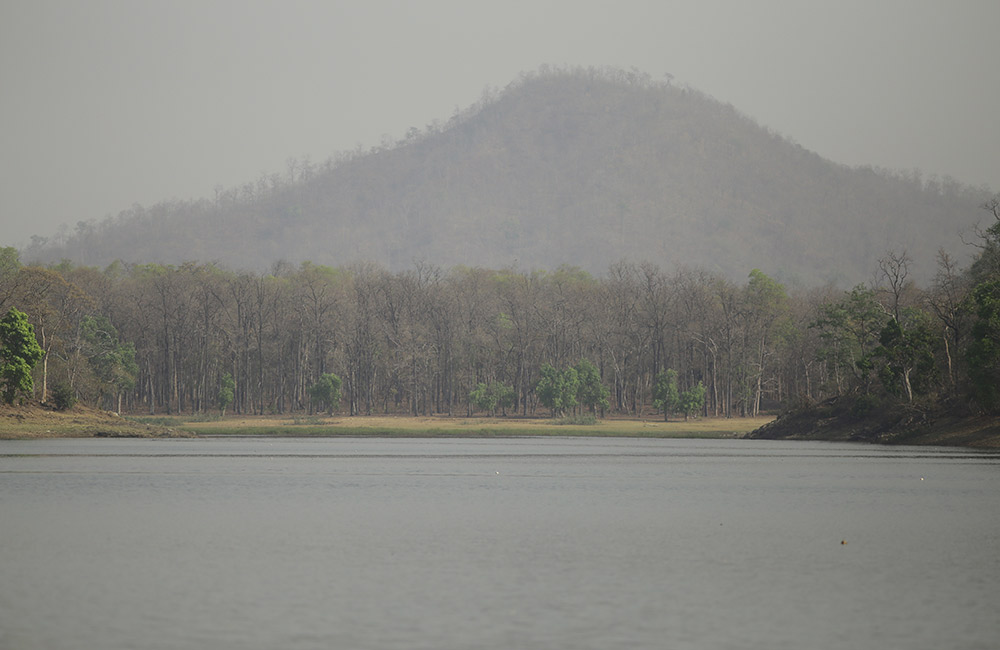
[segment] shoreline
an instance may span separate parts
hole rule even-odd
[[[665,421],[649,418],[607,418],[594,424],[582,424],[545,417],[433,416],[372,415],[350,416],[256,416],[234,415],[223,417],[203,415],[124,416],[80,406],[61,412],[35,405],[0,408],[0,439],[140,437],[144,438],[252,436],[296,437],[409,437],[413,438],[555,436],[664,438],[741,438],[773,420],[773,416],[754,418],[705,418]]]
[[[962,414],[945,408],[924,407],[902,404],[884,406],[859,415],[856,411],[855,400],[848,398],[833,398],[824,402],[784,413],[748,436],[753,439],[790,440],[817,440],[892,445],[941,446],[989,450],[1000,449],[1000,416]]]
[[[816,408],[757,418],[697,418],[692,420],[610,417],[589,425],[540,417],[358,415],[230,416],[197,415],[123,416],[82,406],[62,412],[37,404],[0,408],[0,440],[111,438],[283,437],[288,438],[357,437],[378,438],[604,437],[802,440],[892,445],[941,446],[980,449],[1000,449],[1000,418],[938,415],[910,420],[892,419],[888,424],[886,416],[858,419]]]

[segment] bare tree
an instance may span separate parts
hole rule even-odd
[[[938,269],[931,291],[927,293],[926,302],[943,327],[942,336],[947,364],[949,384],[954,388],[955,382],[952,357],[952,349],[957,350],[964,330],[962,319],[965,311],[960,307],[968,291],[968,277],[959,271],[957,263],[943,249],[938,252]]]
[[[892,313],[897,323],[901,323],[900,310],[901,298],[908,285],[907,278],[909,274],[909,268],[912,261],[905,249],[900,252],[890,250],[878,261],[879,269],[879,274],[876,288],[883,286],[883,282],[888,284],[887,290],[890,295],[892,303]]]

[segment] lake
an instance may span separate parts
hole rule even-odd
[[[1000,454],[960,449],[769,441],[542,438],[486,439],[313,439],[205,438],[0,441],[0,646],[3,650],[80,648],[347,649],[672,648],[813,648],[996,648],[1000,633]]]

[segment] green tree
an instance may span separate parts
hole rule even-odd
[[[13,247],[4,247],[0,249],[0,306],[2,306],[8,295],[8,285],[21,268],[18,250]]]
[[[494,383],[493,386],[498,396],[498,403],[501,409],[501,414],[506,416],[506,410],[514,406],[516,397],[516,393],[511,385],[501,383]]]
[[[231,374],[227,372],[221,377],[220,386],[218,393],[218,400],[221,412],[221,416],[224,417],[227,408],[234,401],[235,393],[235,382]]]
[[[788,319],[788,300],[784,286],[757,269],[752,269],[743,295],[745,308],[743,312],[747,345],[744,352],[745,358],[742,384],[746,395],[745,412],[755,416],[759,414],[768,360],[774,356],[777,348],[791,333],[790,323]]]
[[[316,403],[322,405],[326,405],[328,415],[332,415],[333,411],[339,408],[339,404],[341,396],[342,379],[334,373],[324,373],[320,377],[309,389],[309,393],[312,400]]]
[[[937,369],[934,357],[934,344],[935,338],[928,327],[926,316],[921,313],[911,314],[911,322],[905,330],[893,317],[883,328],[880,335],[880,346],[872,353],[872,360],[876,364],[879,376],[886,391],[894,395],[904,394],[908,402],[912,402],[915,393],[920,394],[928,392],[937,377]]]
[[[75,404],[77,400],[75,390],[67,382],[60,382],[55,385],[52,391],[52,400],[56,410],[62,411],[71,409]]]
[[[507,408],[513,404],[514,394],[513,388],[505,384],[499,382],[495,382],[491,384],[480,382],[470,393],[469,398],[471,404],[478,410],[488,411],[491,415],[495,415],[498,407],[503,408],[504,415]]]
[[[31,370],[44,354],[35,337],[33,327],[28,321],[27,315],[12,307],[0,322],[0,381],[2,385],[0,392],[3,402],[9,405],[13,403],[18,394],[30,394],[34,387]]]
[[[986,230],[976,229],[981,243],[973,245],[980,249],[980,253],[970,269],[970,274],[974,282],[979,284],[990,281],[1000,275],[1000,194],[998,194],[981,206],[993,215],[994,221]]]
[[[80,325],[81,337],[85,344],[86,355],[95,375],[100,382],[102,395],[107,388],[114,394],[117,402],[117,412],[121,413],[121,405],[123,392],[134,389],[138,368],[135,358],[136,352],[133,344],[121,342],[117,330],[106,316],[85,316]]]
[[[706,391],[703,383],[699,381],[697,385],[688,390],[681,393],[678,399],[678,410],[684,414],[685,421],[692,414],[704,409]]]
[[[819,316],[809,327],[819,329],[821,344],[816,354],[817,360],[826,363],[835,384],[838,395],[859,386],[867,393],[871,368],[870,355],[879,344],[879,336],[889,317],[886,311],[877,300],[874,291],[858,284],[839,301],[822,305],[819,310]]]
[[[496,408],[497,404],[495,396],[489,389],[489,385],[483,382],[479,382],[469,395],[469,400],[475,409],[489,412],[492,416]]]
[[[540,378],[536,386],[536,393],[543,405],[551,409],[553,417],[557,417],[563,415],[567,409],[577,405],[577,394],[579,386],[579,381],[576,369],[570,368],[560,371],[547,363],[542,366],[540,373]]]
[[[664,413],[664,421],[668,421],[670,412],[676,411],[680,404],[680,398],[678,390],[677,377],[677,372],[671,368],[656,376],[653,389],[653,406]]]
[[[598,406],[603,410],[609,407],[609,389],[602,383],[599,371],[593,363],[586,359],[581,359],[575,367],[579,385],[577,397],[580,404],[590,408],[591,412],[596,415]]]
[[[976,285],[969,297],[970,308],[974,311],[976,319],[972,327],[972,339],[966,350],[966,358],[971,395],[980,407],[991,412],[1000,409],[1000,280],[994,280]]]

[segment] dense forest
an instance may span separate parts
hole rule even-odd
[[[0,249],[0,370],[4,402],[31,397],[63,408],[77,400],[121,413],[349,413],[556,415],[585,410],[598,414],[738,416],[845,395],[860,414],[881,404],[945,406],[958,412],[994,412],[1000,402],[1000,211],[997,197],[954,181],[835,165],[762,127],[732,108],[694,90],[618,69],[545,69],[522,78],[448,120],[322,163],[291,159],[287,172],[218,192],[214,198],[134,207],[104,221],[80,221],[74,231],[35,240],[26,250]]]
[[[511,415],[533,415],[582,409],[646,417],[674,406],[663,386],[668,377],[680,393],[703,389],[702,415],[736,416],[841,395],[855,395],[859,410],[889,402],[920,405],[945,402],[962,411],[995,412],[1000,404],[1000,196],[985,204],[993,224],[977,233],[975,262],[963,270],[945,253],[939,254],[936,277],[923,289],[913,282],[909,252],[886,250],[872,271],[873,282],[845,290],[832,286],[791,290],[756,268],[739,282],[705,269],[619,262],[598,278],[575,266],[541,271],[418,264],[402,272],[367,263],[339,267],[277,264],[267,272],[233,271],[211,264],[112,264],[104,268],[61,263],[47,266],[23,265],[15,248],[0,250],[0,314],[26,314],[43,355],[32,371],[34,382],[21,396],[54,403],[75,399],[116,411],[155,413],[215,413],[227,407],[244,414],[332,411],[316,387],[334,377],[343,395],[340,413],[470,414],[482,409],[484,391],[498,396],[486,410]],[[572,369],[591,378],[598,390],[589,398],[575,387],[558,406],[543,395]],[[7,377],[14,344],[3,339],[4,381]]]
[[[36,237],[20,258],[47,265],[66,259],[76,264],[104,267],[118,260],[131,264],[159,263],[180,266],[192,261],[263,273],[280,260],[297,267],[305,261],[336,267],[372,262],[396,274],[423,260],[447,268],[459,265],[553,271],[566,264],[598,276],[618,260],[698,267],[738,282],[754,267],[789,287],[867,283],[878,260],[887,249],[908,250],[914,261],[910,276],[926,284],[933,279],[936,250],[945,245],[960,264],[969,263],[962,236],[968,236],[989,193],[949,179],[837,165],[754,122],[739,111],[689,87],[651,80],[639,72],[615,69],[544,69],[526,74],[502,90],[487,90],[479,102],[445,120],[325,161],[289,160],[287,169],[197,200],[170,200],[148,207],[136,206],[101,220],[85,220],[50,237]]]

